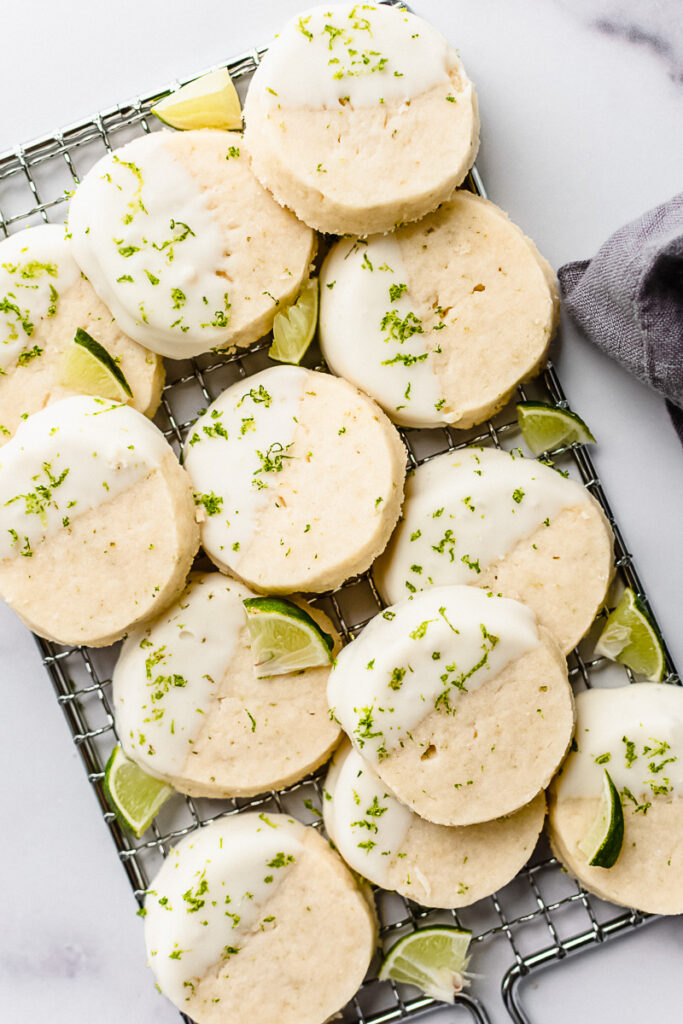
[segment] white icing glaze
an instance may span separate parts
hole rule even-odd
[[[445,403],[434,368],[434,352],[439,346],[440,331],[434,331],[417,317],[409,291],[404,290],[408,279],[397,242],[390,236],[373,236],[367,242],[342,240],[334,246],[324,263],[321,275],[320,342],[324,357],[332,369],[372,396],[395,422],[416,426],[430,426],[448,421]]]
[[[149,961],[161,990],[181,1009],[191,991],[213,966],[240,954],[244,940],[252,931],[277,927],[277,921],[268,921],[267,906],[290,869],[302,853],[301,833],[304,827],[283,815],[245,813],[216,821],[188,836],[170,852],[153,882],[146,899],[145,938]]]
[[[7,373],[19,363],[38,357],[42,354],[35,335],[41,320],[54,316],[58,310],[60,298],[78,280],[80,273],[64,235],[63,227],[56,225],[44,225],[21,231],[0,243],[0,373]]]
[[[440,84],[448,85],[449,46],[439,32],[420,18],[394,8],[361,3],[320,6],[309,9],[291,19],[273,42],[254,77],[251,88],[256,89],[269,109],[281,105],[338,108],[340,100],[345,100],[355,107],[404,102]]]
[[[177,602],[150,626],[133,631],[124,643],[113,676],[115,713],[118,730],[125,752],[152,774],[170,777],[180,774],[193,745],[216,701],[220,685],[228,670],[246,627],[243,599],[255,596],[245,586],[218,573],[191,575],[188,587]]]
[[[409,593],[435,585],[454,583],[476,584],[478,575],[485,567],[509,554],[517,544],[566,508],[589,505],[591,498],[585,487],[534,460],[494,449],[468,448],[438,456],[417,468],[407,481],[402,518],[388,550],[376,565],[376,581],[386,601],[399,601]]]
[[[130,407],[87,396],[77,396],[64,399],[29,417],[0,452],[0,558],[30,556],[40,541],[68,528],[72,521],[89,510],[108,501],[157,469],[170,450],[162,434],[145,416]]]
[[[337,753],[326,779],[323,806],[325,826],[338,851],[350,867],[376,884],[389,887],[389,867],[395,862],[415,814],[401,803],[354,748],[349,745]]]
[[[599,797],[603,786],[604,770],[608,771],[617,789],[621,792],[624,810],[636,813],[637,807],[656,800],[683,796],[683,687],[656,683],[637,683],[614,689],[591,689],[576,696],[577,721],[575,739],[578,750],[569,754],[556,781],[558,800],[564,800],[576,797]],[[632,793],[636,801],[623,794],[624,786]]]
[[[224,264],[223,242],[220,225],[208,208],[200,187],[165,146],[166,131],[139,138],[101,159],[84,178],[71,201],[69,223],[75,257],[103,302],[109,307],[123,330],[131,337],[156,352],[174,359],[194,355],[224,344],[229,335],[229,292],[227,279],[218,275]]]
[[[224,391],[197,421],[189,434],[184,447],[184,464],[192,479],[198,503],[203,495],[215,496],[216,501],[204,502],[205,518],[201,526],[203,548],[223,563],[236,558],[232,553],[245,548],[253,537],[260,512],[272,497],[272,489],[277,486],[280,472],[287,460],[298,457],[293,438],[297,427],[296,417],[308,378],[308,372],[298,367],[281,366],[270,368],[232,385]]]
[[[444,714],[457,707],[460,693],[472,691],[540,643],[534,614],[519,602],[499,597],[471,587],[451,586],[433,588],[408,598],[377,615],[339,655],[328,682],[328,700],[337,720],[366,760],[376,763],[391,755],[392,750],[410,738],[410,732],[434,710]]]

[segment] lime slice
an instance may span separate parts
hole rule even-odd
[[[537,402],[524,402],[517,405],[517,418],[525,441],[531,452],[535,456],[563,445],[568,445],[575,442],[584,443],[595,443],[595,439],[585,422],[576,414],[568,410]]]
[[[90,395],[125,402],[134,396],[123,373],[113,358],[103,346],[82,329],[78,328],[74,337],[63,354],[60,375],[61,383],[74,390]]]
[[[153,819],[164,804],[174,792],[173,788],[164,782],[149,775],[126,757],[119,745],[114,748],[105,768],[104,789],[108,802],[122,824],[140,838],[150,825]]]
[[[378,975],[380,980],[392,979],[397,982],[414,985],[430,997],[445,1002],[453,1003],[455,996],[468,984],[463,974],[468,963],[467,952],[471,938],[471,932],[447,926],[435,926],[414,931],[397,942],[385,957]]]
[[[661,640],[656,627],[642,603],[631,588],[626,588],[618,605],[610,614],[595,646],[595,654],[623,664],[650,681],[659,682],[663,679],[665,672],[665,658]]]
[[[299,671],[307,668],[331,664],[333,644],[333,638],[322,630],[308,613],[293,603],[283,599],[263,597],[244,600],[251,637],[251,646],[257,670],[257,678],[263,678]]]
[[[310,278],[303,286],[295,303],[275,315],[273,327],[274,340],[269,350],[270,358],[282,362],[296,364],[300,363],[314,336],[317,324],[319,297],[317,278]]]
[[[242,121],[240,101],[228,71],[224,68],[203,76],[182,87],[152,107],[152,112],[164,123],[174,128],[183,130],[190,129],[212,128],[232,130],[241,129]]]
[[[620,796],[607,770],[605,770],[599,807],[596,816],[584,838],[578,845],[587,858],[589,865],[604,868],[610,868],[616,863],[622,847],[624,836],[624,817]]]

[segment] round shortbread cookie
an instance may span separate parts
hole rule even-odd
[[[278,305],[293,301],[309,272],[315,249],[315,235],[289,212],[282,209],[252,175],[241,136],[218,130],[206,129],[181,132],[163,131],[139,138],[101,159],[86,176],[72,198],[69,221],[75,258],[98,294],[130,336],[154,351],[177,360],[219,348],[249,345],[270,331]]]
[[[326,778],[323,808],[325,827],[336,848],[350,867],[373,883],[429,907],[450,908],[467,906],[489,895],[509,882],[525,864],[532,852],[542,828],[545,815],[545,796],[540,792],[531,803],[506,818],[462,827],[448,827],[427,822],[401,803],[354,748],[346,743],[336,754]]]
[[[372,570],[379,590],[387,603],[395,603],[411,593],[436,585],[468,583],[518,600],[529,606],[542,624],[552,633],[565,653],[572,649],[587,630],[604,599],[613,575],[613,533],[601,508],[586,488],[536,461],[496,449],[468,448],[440,455],[420,466],[406,480],[406,495],[401,520],[391,540]]]
[[[118,640],[129,628],[159,612],[180,594],[199,542],[190,481],[160,431],[138,411],[100,399],[82,396],[62,399],[23,422],[0,454],[0,594],[34,632],[60,643],[102,646]]]
[[[327,685],[330,709],[356,748],[397,798],[426,820],[442,825],[471,825],[508,815],[529,803],[547,785],[569,747],[574,724],[573,703],[565,662],[556,643],[525,605],[470,586],[433,587],[379,613],[339,655]]]
[[[145,901],[145,936],[148,958],[161,991],[197,1024],[273,1024],[320,1024],[340,1010],[359,988],[376,947],[376,914],[339,857],[315,830],[281,814],[244,813],[215,821],[185,837],[169,854],[153,882]]]
[[[164,377],[163,364],[157,355],[143,348],[124,334],[78,269],[62,226],[45,225],[20,231],[0,243],[0,445],[11,437],[22,420],[50,404],[76,392],[61,382],[64,353],[79,327],[83,329],[99,342],[119,364],[133,393],[130,404],[145,415],[153,416],[159,404]]]
[[[243,600],[256,596],[242,584],[218,573],[194,574],[177,602],[151,623],[128,634],[113,674],[113,701],[117,727],[125,753],[147,771],[169,782],[177,790],[195,796],[226,797],[248,796],[283,787],[297,781],[327,760],[340,739],[339,727],[329,719],[325,688],[330,667],[319,667],[268,678],[257,678]],[[335,634],[330,620],[318,610],[301,601],[323,630]],[[336,636],[335,652],[342,645]]]
[[[384,548],[399,516],[405,471],[405,452],[398,433],[378,406],[348,383],[330,375],[292,366],[272,367],[228,387],[195,423],[184,446],[184,463],[194,483],[196,501],[202,508],[201,536],[204,549],[217,566],[264,593],[319,592],[339,586],[346,579],[365,570]]]
[[[614,689],[593,689],[580,693],[576,699],[577,724],[575,745],[549,789],[549,832],[552,849],[569,872],[600,898],[655,914],[683,914],[683,689],[679,686],[654,683],[638,683]],[[624,818],[624,841],[617,862],[610,869],[590,866],[579,846],[591,827],[598,811],[605,770],[609,773],[621,796]]]
[[[518,383],[539,371],[559,319],[559,300],[553,272],[531,242],[494,203],[460,190],[449,201],[419,223],[401,227],[390,236],[339,240],[327,256],[321,274],[320,342],[326,360],[332,370],[349,380],[376,399],[394,422],[416,428],[447,424],[465,428],[484,420],[504,405]]]
[[[244,106],[245,132],[256,176],[284,206],[291,208],[304,222],[325,233],[363,235],[391,230],[399,223],[420,219],[448,198],[472,166],[478,148],[479,120],[475,93],[458,56],[439,32],[421,19],[396,7],[347,4],[315,7],[290,20],[274,40],[253,77]]]

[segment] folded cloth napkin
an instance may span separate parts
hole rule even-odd
[[[560,268],[558,275],[569,313],[596,345],[644,382],[664,394],[675,429],[683,442],[683,192],[617,231],[600,249],[592,260],[569,263]]]

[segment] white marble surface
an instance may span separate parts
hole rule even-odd
[[[439,26],[459,48],[480,95],[484,140],[479,163],[490,193],[533,236],[554,265],[589,255],[614,228],[680,189],[683,28],[678,2],[667,0],[414,0],[415,8]],[[0,610],[0,644],[4,697],[0,728],[3,896],[3,926],[0,936],[0,995],[3,1022],[175,1024],[178,1015],[157,995],[144,965],[142,933],[133,898],[31,637],[4,608]],[[157,87],[267,40],[285,15],[303,6],[296,0],[213,0],[119,1],[116,7],[79,0],[24,0],[3,9],[3,58],[0,64],[0,149],[35,136],[124,98]],[[683,576],[680,510],[683,505],[683,457],[661,400],[614,366],[567,327],[557,362],[572,404],[588,420],[600,442],[595,460],[679,666],[683,665],[683,632],[680,627],[680,580]],[[523,991],[532,1021],[563,1024],[580,1019],[610,1022],[648,1019],[675,1020],[680,1006],[676,982],[683,942],[681,922],[670,919],[534,978]],[[492,950],[476,988],[488,1002],[506,952]],[[496,997],[489,1006],[493,1022],[508,1019]]]

